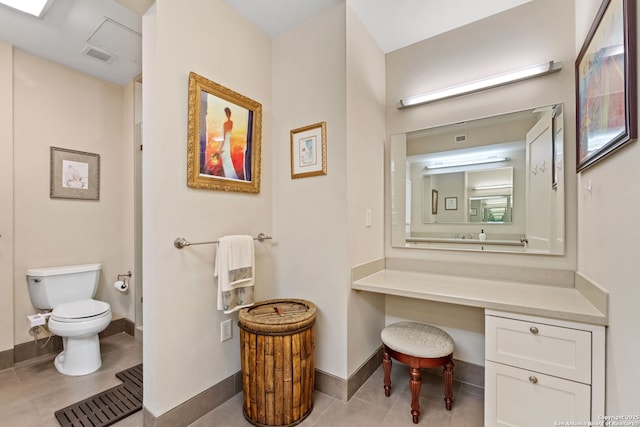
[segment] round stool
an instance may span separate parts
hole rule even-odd
[[[411,399],[411,413],[413,417],[413,423],[417,424],[420,413],[419,397],[421,384],[421,368],[444,366],[444,399],[447,410],[451,410],[452,402],[453,364],[453,357],[454,343],[452,338],[444,331],[434,326],[417,322],[398,322],[385,327],[380,334],[383,344],[384,389],[386,397],[390,396],[391,388],[390,374],[392,365],[391,358],[409,366]]]

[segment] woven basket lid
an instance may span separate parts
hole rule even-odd
[[[274,333],[294,331],[308,327],[315,322],[316,306],[311,302],[299,299],[275,299],[255,303],[253,306],[239,310],[239,325],[245,329],[258,332]]]

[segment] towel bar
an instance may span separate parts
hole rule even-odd
[[[174,246],[179,249],[181,249],[187,246],[197,245],[214,244],[218,244],[220,241],[196,242],[192,243],[188,241],[183,237],[179,237],[174,240]],[[260,233],[255,237],[253,239],[261,242],[272,239],[272,237],[267,235],[263,233]]]

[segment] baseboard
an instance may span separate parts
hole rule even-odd
[[[316,369],[315,388],[320,391],[342,401],[348,401],[376,370],[382,364],[382,348],[380,348],[347,380],[342,379]],[[455,369],[454,377],[456,381],[484,389],[484,366],[474,364],[454,359]],[[443,375],[442,368],[431,368],[424,371],[440,376]]]
[[[33,342],[28,342],[16,345],[13,350],[10,350],[0,353],[0,369],[11,367],[16,363],[22,362],[37,357],[53,353],[57,353],[63,350],[62,338],[54,335],[51,339],[45,338],[38,339],[37,344]],[[105,330],[98,335],[100,339],[123,332],[128,334],[134,336],[135,326],[133,322],[125,318],[113,320]],[[4,366],[7,362],[5,359],[9,359],[10,356],[10,365]],[[4,353],[12,353],[8,356]]]
[[[156,417],[144,407],[143,410],[143,422],[144,427],[170,427],[187,426],[216,408],[228,400],[236,394],[242,391],[242,377],[241,372],[237,372],[213,386],[158,417]]]
[[[187,426],[216,408],[231,398],[236,394],[242,391],[242,375],[239,371],[160,416],[156,417],[145,407],[143,411],[143,417],[144,427],[170,427]],[[335,377],[316,369],[315,389],[341,400],[347,401],[349,386],[349,381]],[[371,370],[371,364],[381,363],[381,357],[376,354],[359,370],[364,372]],[[358,378],[353,381],[360,381],[364,374],[356,374],[351,378]],[[360,386],[354,388],[353,394]]]
[[[484,389],[484,373],[485,369],[484,366],[474,364],[454,359],[454,380],[458,382],[467,384]],[[443,368],[428,368],[423,371],[425,371],[438,376],[443,376]]]
[[[236,373],[158,417],[154,416],[147,408],[143,408],[144,427],[168,427],[187,426],[216,408],[238,393],[242,391],[242,375],[240,371]],[[382,353],[378,349],[348,381],[316,369],[315,376],[315,389],[343,401],[347,401],[352,396],[377,368],[382,362]]]
[[[1,351],[0,354],[0,370],[6,369],[9,368],[13,366],[14,354],[14,349],[8,349],[10,350]]]
[[[144,427],[170,427],[187,426],[216,408],[237,394],[242,391],[242,375],[239,371],[206,390],[158,417],[156,417],[143,407]],[[315,389],[342,401],[348,401],[376,370],[382,364],[382,348],[379,348],[348,380],[342,379],[317,369],[315,373]],[[455,360],[455,380],[478,387],[484,388],[484,367],[466,362]],[[425,371],[442,376],[442,369],[433,368]]]

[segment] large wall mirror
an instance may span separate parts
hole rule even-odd
[[[561,103],[507,114],[405,133],[392,135],[390,145],[391,209],[392,246],[407,248],[430,248],[458,250],[534,253],[564,255],[564,202],[563,109]]]

